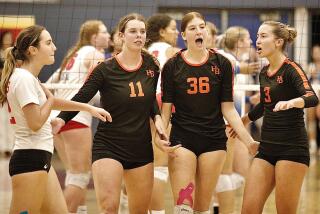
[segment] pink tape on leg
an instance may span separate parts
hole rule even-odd
[[[179,197],[177,201],[177,205],[182,205],[185,200],[189,201],[190,205],[190,207],[193,207],[193,202],[192,193],[194,189],[194,185],[193,183],[189,183],[189,184],[185,189],[181,189],[179,193]]]

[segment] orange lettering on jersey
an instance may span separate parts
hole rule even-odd
[[[212,72],[217,75],[221,74],[220,73],[220,70],[216,65],[212,65],[211,68]]]
[[[283,79],[282,76],[277,76],[277,80],[276,80],[278,84],[282,84],[283,83]]]
[[[150,70],[146,70],[146,72],[147,76],[152,77],[154,77],[154,71]]]

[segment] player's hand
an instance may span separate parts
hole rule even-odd
[[[279,101],[275,106],[273,110],[275,112],[286,110],[293,108],[294,108],[294,103],[289,100],[290,101]]]
[[[256,141],[252,141],[254,142],[249,143],[248,148],[249,154],[253,156],[257,155],[258,154],[258,150],[260,143],[261,142]]]
[[[165,131],[165,130],[162,119],[160,115],[156,115],[155,118],[154,125],[155,123],[156,130],[162,140],[164,140],[168,141],[169,139]]]
[[[228,138],[234,138],[238,137],[237,133],[236,132],[230,125],[226,125],[226,133]]]
[[[65,125],[65,121],[62,119],[57,117],[53,119],[52,119],[50,123],[51,123],[52,129],[52,134],[54,135],[58,134],[58,133],[63,126]]]
[[[90,111],[89,111],[91,115],[105,122],[107,121],[112,122],[112,118],[109,112],[108,112],[102,108],[97,107],[93,106],[90,105]]]
[[[171,157],[177,157],[177,155],[175,154],[176,148],[177,150],[180,146],[181,148],[181,144],[176,145],[174,146],[170,146],[171,143],[168,141],[160,138],[156,138],[155,142],[158,148],[162,151],[166,153]]]
[[[257,105],[260,101],[260,93],[257,93],[249,97],[249,102],[254,105]]]

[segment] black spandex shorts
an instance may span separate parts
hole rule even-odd
[[[262,141],[259,147],[259,153],[254,157],[257,158],[262,159],[266,161],[275,166],[278,161],[282,160],[286,160],[304,164],[308,166],[310,162],[310,158],[309,151],[307,147],[303,147],[293,146],[283,145],[264,143]]]
[[[117,161],[121,163],[124,169],[127,170],[137,168],[148,164],[154,161],[152,160],[139,162],[131,161],[122,160],[117,157],[117,156],[110,153],[93,153],[92,156],[92,163],[93,163],[98,160],[106,158],[112,159]]]
[[[223,139],[215,140],[208,137],[202,136],[195,133],[186,132],[175,126],[173,126],[171,131],[170,138],[171,146],[174,146],[180,144],[185,148],[191,151],[198,157],[203,153],[215,151],[222,150],[226,151],[226,143],[227,139]]]
[[[51,167],[51,163],[52,153],[49,152],[44,150],[28,149],[18,149],[20,150],[15,150],[12,155],[9,164],[9,172],[10,176],[13,176],[18,174],[44,170],[45,171],[49,172],[49,171]]]

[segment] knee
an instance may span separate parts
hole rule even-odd
[[[101,203],[100,201],[100,204],[101,214],[117,214],[118,212],[118,205],[116,203],[112,203],[108,202],[105,200],[105,201]]]
[[[263,207],[260,208],[258,205],[255,205],[250,203],[246,203],[244,202],[242,206],[241,214],[261,214],[263,210]]]

